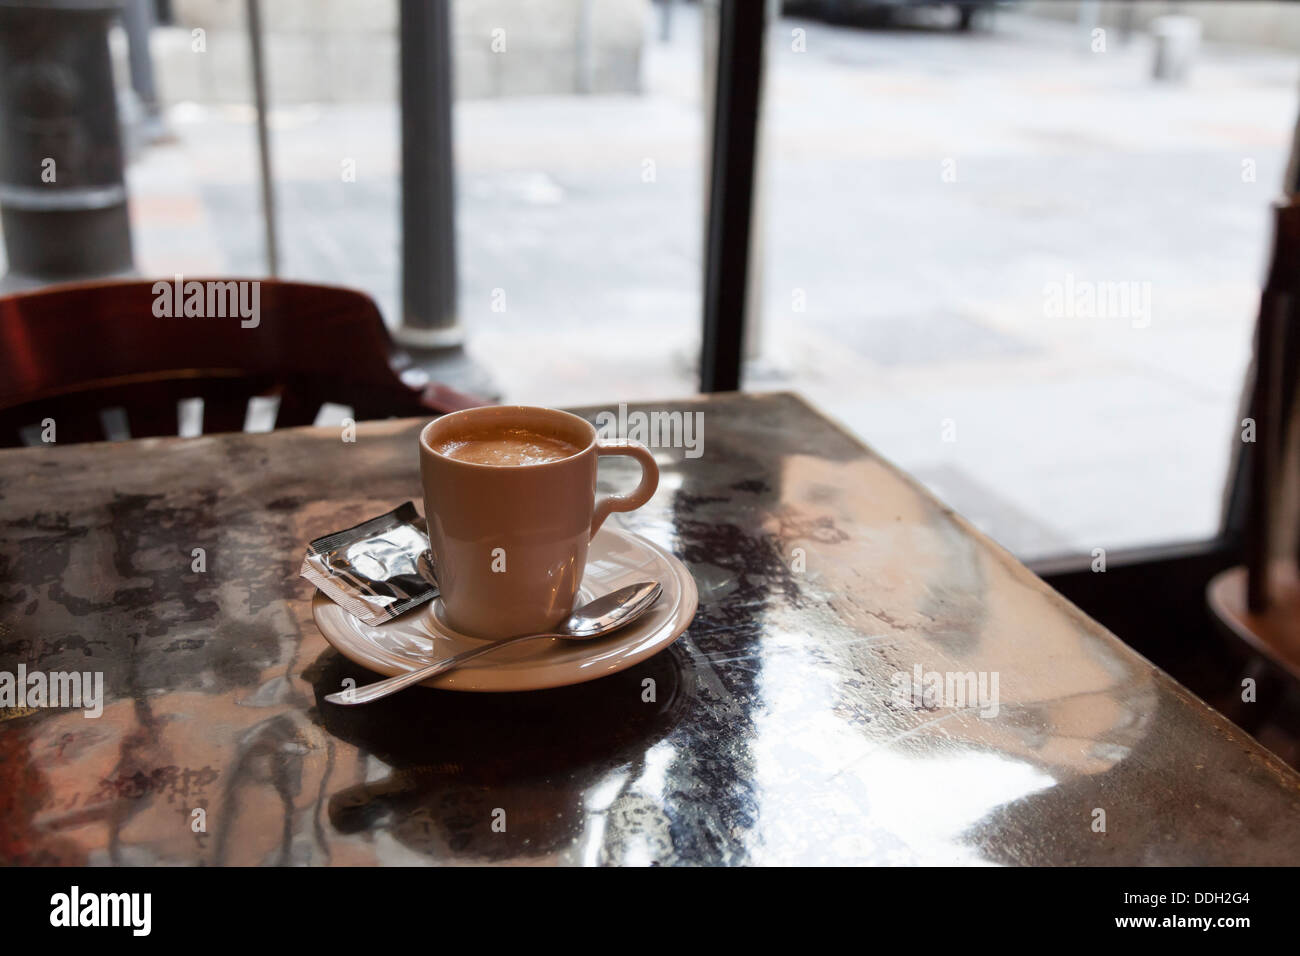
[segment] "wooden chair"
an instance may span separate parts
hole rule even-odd
[[[420,389],[406,386],[388,364],[392,344],[377,308],[369,296],[348,289],[274,280],[257,280],[257,316],[243,319],[230,295],[242,281],[246,306],[253,304],[251,280],[185,280],[184,290],[203,289],[205,317],[176,315],[173,280],[76,284],[0,298],[0,448],[41,442],[42,422],[53,419],[58,443],[180,434],[182,415],[192,415],[202,399],[200,432],[244,431],[252,398],[279,400],[273,423],[277,428],[312,424],[324,402],[350,407],[354,421],[399,416],[430,416],[485,402],[436,383]]]
[[[1209,607],[1224,630],[1296,683],[1300,681],[1300,574],[1297,561],[1300,533],[1300,191],[1289,190],[1288,198],[1275,204],[1273,253],[1257,320],[1253,372],[1248,391],[1248,418],[1254,422],[1255,442],[1240,445],[1241,473],[1249,476],[1242,520],[1244,564],[1221,572],[1206,587]],[[1254,666],[1251,676],[1267,673]]]

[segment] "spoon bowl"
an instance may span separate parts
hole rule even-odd
[[[576,610],[558,626],[553,636],[567,640],[582,641],[605,635],[629,623],[639,617],[655,603],[662,592],[662,586],[656,582],[643,582],[619,589],[592,600]]]

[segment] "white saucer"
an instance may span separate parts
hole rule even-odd
[[[585,682],[617,672],[650,657],[674,642],[687,628],[697,610],[698,592],[691,574],[677,558],[641,536],[606,525],[591,542],[584,577],[576,603],[580,605],[623,586],[649,580],[661,582],[664,591],[655,605],[634,623],[606,637],[587,642],[568,642],[552,639],[527,642],[479,658],[458,669],[425,682],[425,686],[452,690],[497,692],[535,690]],[[317,590],[313,603],[313,618],[327,641],[351,661],[385,676],[397,675],[481,645],[484,640],[457,633],[444,623],[440,598],[385,624],[374,626],[362,623]]]

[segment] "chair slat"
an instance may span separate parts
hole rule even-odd
[[[99,409],[99,416],[103,432],[103,437],[109,441],[122,441],[131,439],[129,418],[125,409],[120,406]]]
[[[275,427],[280,401],[278,396],[251,396],[247,403],[244,425],[242,431],[250,433],[271,432]]]
[[[355,421],[354,409],[349,405],[330,402],[321,403],[313,422],[316,426],[340,427],[346,418]]]
[[[204,401],[202,397],[192,397],[177,400],[177,415],[178,429],[177,434],[182,437],[197,437],[203,434],[204,412]]]

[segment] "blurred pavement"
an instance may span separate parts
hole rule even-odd
[[[1297,105],[1297,63],[1275,51],[1206,47],[1185,87],[1154,84],[1146,39],[1092,53],[1074,26],[1003,12],[991,28],[966,35],[932,29],[864,30],[784,18],[771,28],[766,140],[763,356],[746,387],[800,390],[1022,557],[1197,538],[1215,531],[1267,240],[1267,206],[1280,181]],[[699,28],[694,7],[677,6],[672,43],[659,43],[657,21],[648,21],[643,95],[529,97],[461,102],[455,108],[461,300],[469,353],[489,370],[507,399],[556,405],[651,400],[695,392],[702,266],[704,122]],[[285,108],[272,115],[285,276],[362,287],[396,320],[399,255],[396,109],[390,105]],[[168,117],[179,142],[140,152],[129,169],[138,261],[146,274],[264,273],[251,108],[179,106]],[[1134,283],[1150,295],[1150,316],[1053,315],[1047,290]],[[345,160],[355,162],[355,182],[340,175]]]

